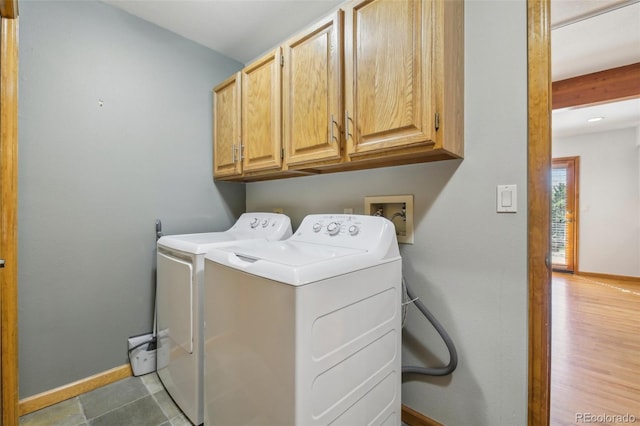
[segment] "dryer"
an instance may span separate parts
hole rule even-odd
[[[286,215],[273,213],[244,213],[231,228],[223,232],[218,232],[164,236],[157,241],[157,349],[156,354],[157,372],[162,383],[172,398],[193,424],[198,425],[203,423],[203,303],[204,256],[211,248],[241,241],[278,240],[290,237],[292,233],[290,219]]]
[[[381,217],[350,215],[310,215],[305,217],[296,233],[288,240],[276,242],[241,243],[213,249],[205,257],[205,409],[205,425],[358,425],[371,424],[400,425],[401,403],[401,262],[393,223]]]

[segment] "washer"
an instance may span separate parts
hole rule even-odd
[[[358,425],[373,424],[400,425],[401,403],[401,262],[393,223],[381,217],[350,215],[311,215],[305,217],[296,233],[286,241],[249,244],[240,243],[211,250],[205,257],[205,322],[205,425]]]
[[[290,219],[285,215],[273,213],[244,213],[230,229],[220,232],[165,236],[159,239],[157,245],[157,325],[158,333],[156,357],[158,375],[167,391],[191,422],[198,425],[203,423],[203,302],[204,256],[211,248],[241,241],[278,240],[290,237],[292,233]]]

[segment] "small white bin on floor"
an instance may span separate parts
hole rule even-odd
[[[129,357],[134,377],[150,373],[156,370],[156,350],[153,335],[151,333],[137,336],[133,336],[128,339]],[[149,349],[149,343],[152,343],[151,347],[154,349]]]

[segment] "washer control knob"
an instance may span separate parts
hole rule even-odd
[[[262,223],[262,227],[265,228],[267,227],[269,223],[269,219],[264,219]]]
[[[327,233],[328,231],[329,235],[334,236],[338,234],[340,230],[340,223],[336,222],[331,222],[327,227]]]
[[[314,232],[318,232],[322,229],[322,225],[319,223],[315,223],[312,228]]]
[[[356,225],[351,225],[348,230],[349,234],[352,236],[354,236],[358,234],[359,232],[359,227]]]
[[[250,223],[250,227],[252,228],[256,228],[259,225],[260,221],[258,218],[253,218]]]

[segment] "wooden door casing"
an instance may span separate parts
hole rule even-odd
[[[18,425],[18,318],[17,300],[18,284],[17,234],[18,156],[18,34],[17,2],[2,1],[2,12],[0,36],[0,258],[4,260],[4,267],[0,268],[0,347],[0,374],[1,378],[0,395],[2,416],[0,424],[7,425]]]

